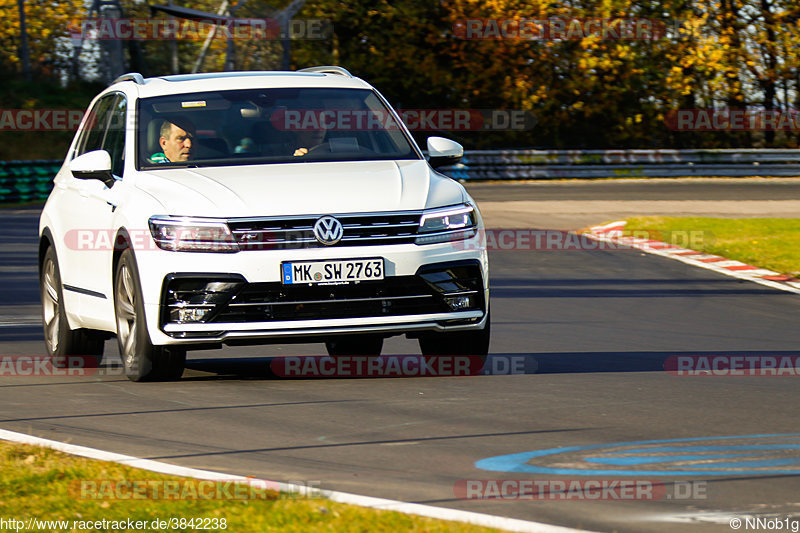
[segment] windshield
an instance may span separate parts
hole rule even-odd
[[[138,168],[145,169],[184,166],[200,167],[242,164],[329,161],[420,159],[405,132],[378,96],[372,90],[329,88],[276,88],[205,92],[148,98],[139,100]]]

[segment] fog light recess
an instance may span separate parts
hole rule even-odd
[[[182,323],[193,322],[202,322],[205,317],[211,310],[211,308],[179,308],[171,310],[170,315],[170,321]]]
[[[469,309],[472,305],[472,298],[469,296],[463,295],[465,296],[449,296],[444,298],[451,310],[456,311],[464,310]]]

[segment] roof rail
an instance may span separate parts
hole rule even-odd
[[[119,82],[128,81],[133,81],[138,84],[144,84],[144,78],[140,73],[134,72],[132,73],[127,73],[120,76],[113,81],[112,85]]]
[[[307,72],[322,73],[342,75],[348,77],[354,77],[349,71],[342,67],[338,66],[315,66],[298,70],[298,72]]]

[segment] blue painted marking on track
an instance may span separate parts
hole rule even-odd
[[[525,452],[481,459],[474,464],[479,469],[491,471],[559,475],[632,476],[655,476],[742,475],[800,475],[800,468],[784,468],[788,466],[800,464],[800,456],[725,462],[696,465],[675,465],[671,467],[663,462],[656,463],[663,469],[658,470],[575,468],[557,468],[528,464],[535,458],[576,452],[597,451],[605,449],[632,446],[627,450],[608,450],[607,454],[654,453],[671,453],[683,456],[679,461],[690,460],[707,460],[712,457],[706,452],[725,451],[790,451],[796,454],[800,446],[793,443],[797,440],[787,439],[787,443],[699,446],[670,446],[642,448],[641,445],[710,442],[722,443],[737,439],[770,439],[800,436],[796,434],[763,434],[734,436],[637,441],[565,447]],[[582,459],[588,464],[605,462],[596,457]],[[611,463],[617,466],[634,466],[650,462],[630,463]],[[733,455],[755,455],[763,456],[767,453]],[[696,456],[684,452],[697,452]],[[665,456],[649,456],[657,459]]]

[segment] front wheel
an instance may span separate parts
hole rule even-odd
[[[444,333],[432,333],[423,335],[419,339],[419,344],[423,356],[457,355],[479,357],[484,363],[488,357],[491,331],[490,316],[487,316],[484,328],[477,330],[472,330]]]
[[[40,272],[40,288],[42,303],[42,315],[46,348],[49,355],[55,366],[66,366],[66,356],[85,356],[91,358],[91,363],[98,365],[102,361],[105,338],[102,333],[93,330],[83,329],[71,330],[68,324],[58,263],[54,247],[50,246],[45,253]]]
[[[154,346],[151,342],[146,326],[141,285],[133,254],[130,250],[124,250],[116,267],[114,287],[114,301],[119,349],[126,375],[132,381],[178,380],[184,371],[186,353],[185,349],[166,346]]]

